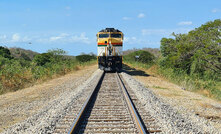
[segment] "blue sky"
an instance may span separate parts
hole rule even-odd
[[[145,47],[156,48],[160,48],[160,41],[162,37],[171,37],[171,32],[180,33],[185,33],[209,21],[221,18],[221,0],[140,0],[113,0],[109,1],[105,0],[0,0],[0,45],[10,47],[19,47],[39,52],[45,52],[49,49],[61,48],[68,52],[71,55],[77,55],[83,52],[88,53],[92,52],[96,54],[97,50],[96,39],[95,35],[100,30],[107,27],[113,27],[119,29],[125,34],[124,49],[141,48]]]

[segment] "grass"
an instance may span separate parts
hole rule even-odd
[[[41,82],[54,78],[64,75],[73,71],[79,70],[81,68],[96,63],[96,62],[95,58],[89,61],[81,62],[73,58],[74,59],[66,59],[58,60],[54,62],[49,62],[44,65],[37,65],[32,61],[27,61],[23,60],[21,61],[17,59],[8,59],[4,58],[0,60],[0,94],[3,94],[9,92],[16,91],[20,89],[28,87],[40,82]]]
[[[167,79],[171,82],[176,84],[184,88],[189,91],[195,92],[203,95],[220,101],[221,99],[221,81],[217,80],[207,80],[201,79],[197,77],[190,76],[182,72],[174,72],[174,70],[172,69],[164,68],[160,68],[158,65],[154,64],[146,64],[137,62],[124,61],[124,63],[128,65],[137,69],[145,70],[147,69],[151,69],[152,66],[154,66],[155,70],[152,70],[150,71],[156,75],[157,75]],[[154,88],[161,89],[165,89],[157,86]]]
[[[138,62],[136,62],[124,61],[125,64],[129,64],[131,66],[135,68],[141,68],[146,69],[150,68],[153,64],[146,64]]]
[[[166,90],[169,88],[165,88],[158,86],[153,86],[153,88]]]
[[[177,71],[177,72],[172,69],[168,68],[162,68],[158,67],[157,74],[158,72],[158,75],[162,76],[168,79],[172,82],[177,84],[190,91],[196,92],[204,95],[208,97],[214,98],[218,100],[221,100],[221,81],[217,80],[205,79],[200,78],[196,76],[192,76],[185,74],[187,73]]]

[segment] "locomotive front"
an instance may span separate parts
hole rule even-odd
[[[110,71],[120,71],[122,68],[122,53],[123,37],[123,33],[117,29],[111,28],[108,28],[101,30],[97,35],[98,55],[98,66],[101,70]]]

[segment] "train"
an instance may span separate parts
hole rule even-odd
[[[121,71],[122,69],[122,57],[123,53],[122,49],[123,45],[123,34],[120,30],[113,28],[107,28],[103,29],[96,34],[97,38],[97,47],[98,51],[97,52],[98,68],[105,71]]]

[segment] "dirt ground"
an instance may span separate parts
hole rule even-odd
[[[149,69],[134,68],[127,66],[126,67],[126,72],[133,76],[136,79],[142,83],[148,88],[150,89],[158,96],[168,103],[176,108],[177,106],[178,108],[183,110],[178,111],[181,113],[184,112],[190,112],[200,117],[207,119],[212,125],[220,130],[221,130],[221,102],[207,97],[201,94],[196,93],[185,90],[181,87],[177,85],[170,82],[164,78],[156,74],[156,69],[157,68],[153,67]]]
[[[45,106],[45,101],[49,101],[55,98],[60,95],[60,93],[65,92],[61,90],[60,90],[59,86],[63,85],[63,86],[67,83],[72,83],[76,82],[75,86],[77,87],[80,84],[85,80],[89,78],[92,73],[97,69],[97,65],[90,65],[92,66],[83,67],[78,70],[64,76],[50,80],[47,81],[41,84],[38,84],[34,86],[13,92],[0,95],[0,132],[12,125],[18,122],[20,122],[26,119],[37,112],[39,110]],[[68,88],[64,88],[62,89],[66,89]]]
[[[0,132],[12,125],[18,122],[20,122],[26,119],[44,107],[44,102],[49,101],[58,96],[64,91],[60,91],[57,87],[66,83],[76,82],[76,87],[80,84],[86,79],[97,69],[97,65],[87,66],[79,70],[69,74],[31,87],[14,92],[8,93],[0,96]],[[154,93],[168,103],[176,108],[183,109],[179,111],[180,113],[185,112],[189,112],[193,113],[198,116],[206,119],[215,127],[221,130],[221,103],[218,101],[209,98],[199,94],[184,90],[179,86],[170,82],[167,80],[155,74],[154,67],[147,70],[130,68],[126,66],[126,72],[131,75],[136,79],[143,83],[146,87],[150,88]]]

